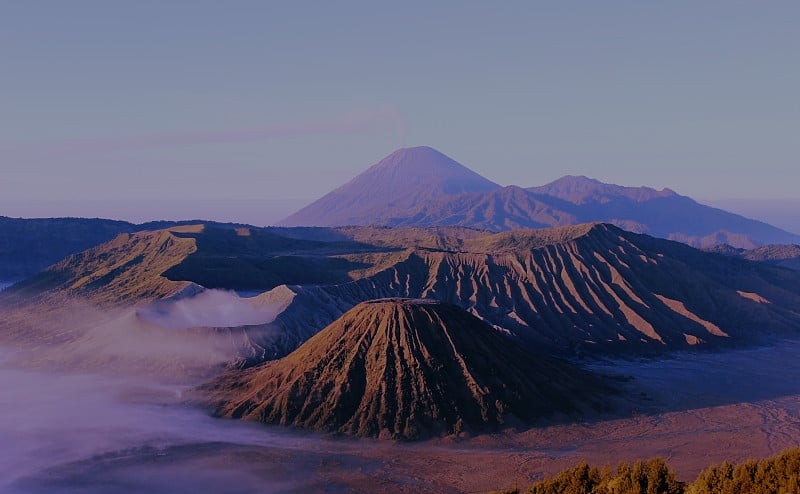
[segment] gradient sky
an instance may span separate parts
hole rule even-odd
[[[431,2],[106,1],[0,1],[0,214],[20,216],[87,215],[133,219],[204,217],[266,224],[343,183],[400,146],[431,145],[499,184],[540,185],[566,174],[581,174],[618,184],[669,187],[685,195],[709,201],[744,199],[798,205],[800,132],[800,2],[671,1]]]

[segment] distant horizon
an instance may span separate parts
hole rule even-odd
[[[259,227],[271,226],[295,212],[356,177],[396,150],[413,147],[430,147],[448,156],[447,152],[429,145],[399,147],[343,177],[340,182],[314,196],[299,197],[260,198],[254,197],[230,198],[220,197],[204,198],[190,197],[178,199],[147,198],[141,199],[126,198],[118,199],[76,199],[72,198],[36,200],[0,198],[0,216],[20,218],[61,218],[66,217],[110,219],[138,224],[156,221],[176,221],[201,220],[225,223],[241,223]],[[620,183],[576,171],[564,173],[546,182],[528,184],[496,182],[502,187],[515,186],[526,188],[544,185],[567,176],[582,176],[605,183],[627,187],[645,187],[657,190],[669,189],[703,204],[725,210],[752,219],[759,220],[800,236],[800,216],[794,213],[800,209],[800,198],[730,197],[695,197],[670,184],[657,185],[647,184]],[[479,173],[477,168],[461,163],[468,168]]]
[[[528,3],[412,3],[375,5],[347,1],[309,6],[296,3],[208,2],[103,2],[80,0],[69,2],[12,2],[4,4],[0,16],[3,110],[0,126],[0,199],[33,204],[23,214],[50,214],[36,208],[36,201],[224,201],[259,198],[279,201],[317,198],[399,147],[428,143],[496,184],[530,186],[550,182],[567,173],[595,177],[603,182],[668,187],[690,197],[709,201],[730,198],[795,201],[800,180],[795,130],[800,128],[799,85],[800,3],[745,4],[616,2],[580,5]],[[114,215],[153,215],[139,208]],[[249,215],[245,209],[224,214]]]
[[[128,199],[66,199],[33,201],[0,199],[0,216],[23,218],[57,218],[62,217],[97,218],[124,221],[137,224],[159,221],[180,221],[201,220],[225,223],[241,223],[260,227],[271,226],[363,173],[380,160],[365,166],[351,177],[346,177],[339,183],[330,185],[330,189],[314,197],[276,198],[222,198],[148,199],[144,200]],[[775,199],[748,197],[705,198],[693,197],[670,185],[658,187],[647,184],[613,183],[594,176],[586,177],[603,183],[629,187],[645,187],[657,190],[669,189],[681,195],[687,196],[700,203],[767,223],[792,233],[800,234],[800,217],[794,212],[800,210],[800,199]],[[531,184],[498,184],[503,187],[516,186],[524,188],[545,185],[553,181]],[[443,150],[427,146],[405,146],[386,154],[382,159],[401,149],[412,147],[429,147],[447,155]],[[587,176],[576,173],[564,173],[553,180],[569,176]]]
[[[268,226],[288,216],[295,211],[313,200],[297,199],[272,200],[266,199],[237,199],[227,200],[221,199],[209,201],[200,199],[187,199],[176,201],[162,201],[108,200],[104,201],[76,200],[42,201],[35,203],[23,201],[9,201],[0,199],[0,216],[31,219],[38,218],[62,218],[66,217],[87,218],[95,218],[124,221],[137,224],[155,221],[172,221],[201,220],[225,223],[241,223],[256,226]]]
[[[260,227],[271,226],[319,198],[273,200],[263,199],[214,200],[150,201],[97,201],[75,200],[29,202],[0,200],[0,216],[16,218],[61,218],[65,217],[98,218],[123,221],[138,224],[154,221],[172,221],[201,220],[225,223],[242,223]],[[800,217],[793,212],[800,210],[800,200],[779,200],[738,198],[707,200],[692,198],[700,203],[767,223],[800,236]]]

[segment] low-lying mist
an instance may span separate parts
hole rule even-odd
[[[174,329],[184,329],[200,327],[235,327],[249,325],[265,324],[274,321],[281,309],[279,305],[273,305],[255,304],[231,291],[210,289],[203,291],[191,297],[174,300],[162,301],[138,312],[139,317],[151,323],[164,327]]]
[[[240,298],[234,292],[207,290],[188,298],[161,301],[139,308],[100,309],[90,304],[77,300],[8,312],[0,321],[0,345],[9,342],[16,348],[15,360],[20,367],[37,369],[48,368],[71,372],[99,372],[110,375],[129,375],[157,377],[167,382],[186,382],[208,377],[229,363],[259,350],[254,346],[273,336],[273,330],[262,325],[273,320],[284,307],[281,303]]]
[[[77,303],[52,310],[10,315],[3,323],[4,336],[18,326],[17,341],[7,339],[0,348],[0,493],[66,492],[239,492],[243,493],[281,490],[286,483],[303,486],[308,480],[304,442],[316,440],[278,429],[212,418],[207,411],[186,401],[187,392],[217,373],[244,348],[246,337],[234,331],[203,328],[188,329],[195,324],[206,326],[261,322],[275,315],[278,308],[268,305],[249,311],[228,292],[215,292],[169,304],[156,320],[139,317],[134,309],[103,311]],[[268,465],[254,470],[253,462],[230,462],[226,452],[266,446],[289,451],[284,456],[298,460],[274,473]]]
[[[181,396],[190,386],[164,383],[157,379],[131,376],[110,376],[101,374],[48,372],[9,367],[6,359],[0,370],[0,492],[22,493],[35,492],[262,492],[272,491],[268,477],[252,475],[247,464],[200,466],[204,461],[230,445],[248,446],[267,445],[291,449],[304,439],[274,429],[211,418],[204,410],[184,404]],[[276,488],[287,480],[275,479]],[[13,356],[5,349],[5,359]]]
[[[677,353],[669,359],[646,361],[609,361],[592,367],[600,371],[630,376],[632,417],[513,431],[451,442],[447,440],[406,444],[329,437],[256,424],[212,418],[206,410],[186,400],[196,386],[207,381],[248,348],[249,335],[241,331],[187,325],[237,322],[223,317],[230,306],[265,304],[258,314],[265,317],[281,308],[263,301],[236,300],[232,294],[220,291],[206,297],[162,304],[155,319],[142,316],[143,309],[102,310],[76,302],[59,307],[40,307],[26,312],[0,311],[0,493],[130,493],[219,492],[223,493],[395,491],[420,492],[451,492],[498,489],[515,482],[526,486],[544,473],[552,474],[582,459],[601,464],[659,455],[666,456],[688,480],[711,463],[774,454],[800,440],[800,385],[795,377],[800,371],[800,342],[781,342],[774,347],[716,353]]]

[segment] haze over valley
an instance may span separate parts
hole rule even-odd
[[[3,378],[15,392],[3,395],[8,405],[2,433],[23,455],[3,458],[9,492],[55,492],[81,485],[84,492],[103,492],[110,484],[129,491],[168,492],[181,485],[255,493],[264,488],[292,491],[320,488],[372,492],[376,487],[414,491],[459,491],[528,484],[582,460],[621,461],[668,453],[681,478],[689,480],[710,463],[776,454],[800,439],[800,390],[792,376],[800,306],[800,272],[780,264],[794,257],[796,248],[768,246],[750,250],[722,245],[705,250],[600,223],[495,233],[458,226],[256,227],[215,223],[163,224],[164,228],[129,232],[58,262],[1,292]],[[210,414],[273,424],[261,426],[213,418]],[[374,437],[351,441],[331,434]],[[60,427],[77,435],[54,433]],[[724,451],[710,445],[728,442]]]

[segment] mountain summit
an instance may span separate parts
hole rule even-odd
[[[386,157],[349,182],[331,192],[280,222],[280,226],[335,226],[381,224],[389,223],[395,216],[404,216],[407,212],[426,202],[468,193],[481,193],[500,188],[500,186],[481,176],[433,148],[423,146],[399,149]]]
[[[628,230],[683,242],[698,247],[707,247],[722,243],[748,249],[767,244],[800,244],[800,236],[758,221],[701,204],[666,188],[659,190],[647,187],[628,187],[605,183],[583,176],[566,176],[546,185],[524,189],[516,186],[502,187],[484,178],[432,148],[418,147],[398,150],[354,179],[284,220],[282,226],[344,226],[349,225],[414,226],[458,226],[495,231],[572,225],[589,222],[608,222]]]

